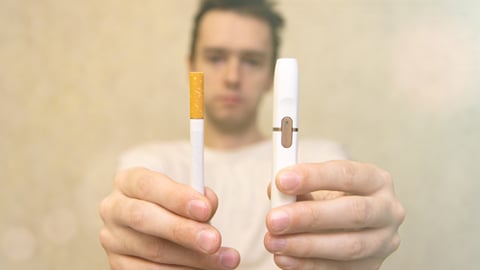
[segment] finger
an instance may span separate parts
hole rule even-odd
[[[210,201],[211,208],[210,217],[208,220],[210,220],[215,214],[218,208],[218,198],[214,191],[208,187],[205,187],[205,194],[206,198]],[[195,211],[193,208],[191,212],[193,212]],[[198,221],[202,221],[204,220],[200,220]],[[202,211],[202,209],[199,210]]]
[[[237,266],[240,258],[238,252],[230,248],[220,248],[219,251],[211,255],[202,254],[175,244],[166,240],[139,233],[127,228],[123,228],[120,230],[116,230],[116,238],[112,235],[110,230],[103,230],[101,234],[101,241],[107,251],[113,254],[118,254],[164,265],[180,265],[194,268],[211,269],[229,269]]]
[[[311,259],[299,258],[277,255],[275,255],[274,258],[276,265],[283,269],[331,269],[354,270],[366,270],[379,269],[383,261],[382,259],[372,258],[374,259],[359,260],[346,262],[342,261],[338,261],[322,259]]]
[[[160,264],[165,264],[174,265],[178,264],[187,265],[194,265],[194,262],[199,260],[200,254],[166,240],[137,232],[123,226],[121,229],[111,230],[103,229],[100,236],[101,242],[105,249],[112,253],[138,258]],[[114,230],[115,236],[111,235]],[[183,254],[185,254],[183,259]]]
[[[281,236],[274,236],[267,233],[264,240],[266,249],[270,252],[279,255],[304,258],[317,258],[340,261],[348,261],[361,260],[370,257],[385,257],[398,248],[400,238],[396,232],[393,233],[389,230],[363,230],[361,231],[333,232],[322,234],[301,234]]]
[[[270,181],[267,187],[267,195],[270,200],[271,198],[271,183]]]
[[[107,253],[111,269],[118,270],[143,269],[141,270],[156,270],[160,269],[165,270],[193,270],[194,268],[182,266],[168,265],[163,265],[147,261],[139,258],[112,253]]]
[[[321,190],[329,190],[347,192],[345,193],[360,195],[369,195],[374,193],[386,185],[391,184],[391,178],[388,173],[372,165],[349,161],[342,160],[340,161],[332,161],[321,163],[299,164],[282,170],[276,177],[276,184],[281,192],[288,194],[295,195],[299,195]]]
[[[273,209],[267,214],[267,229],[274,235],[310,232],[319,232],[328,230],[351,229],[379,228],[390,224],[393,219],[392,215],[393,211],[390,210],[390,204],[381,197],[345,196],[333,200],[317,201],[307,201],[299,202]]]
[[[218,201],[214,193],[209,189],[207,198],[189,186],[175,181],[160,173],[143,168],[134,168],[123,171],[117,174],[115,182],[118,189],[124,194],[129,197],[148,201],[162,206],[170,211],[182,216],[191,218],[200,221],[207,221],[213,216],[214,210],[217,206]]]
[[[144,201],[128,198],[122,195],[118,195],[117,202],[112,210],[115,214],[110,221],[116,224],[121,224],[139,232],[150,235],[166,239],[182,246],[209,254],[214,253],[220,247],[221,241],[220,233],[213,227],[206,223],[201,223],[175,215],[175,214],[152,203]]]
[[[297,201],[313,200],[313,197],[311,193],[307,193],[309,194],[298,195],[296,198]],[[328,199],[334,196],[331,196],[333,192],[329,191],[322,191],[320,192],[325,193],[325,196],[319,195],[320,199]],[[270,182],[267,187],[267,193],[268,199],[272,200],[271,199],[271,182]],[[337,195],[334,197],[338,197],[344,195],[343,193],[334,194]]]
[[[111,269],[120,270],[138,269],[149,270],[156,270],[160,269],[171,270],[194,270],[190,267],[177,266],[173,265],[164,265],[158,264],[134,257],[111,253],[107,253]]]

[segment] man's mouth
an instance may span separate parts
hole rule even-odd
[[[242,100],[239,96],[233,95],[229,95],[231,96],[222,96],[220,99],[223,104],[230,106],[238,105],[239,104],[243,101]]]

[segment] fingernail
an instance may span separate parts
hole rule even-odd
[[[292,190],[296,188],[299,185],[300,181],[300,176],[296,173],[292,171],[286,171],[282,173],[281,173],[279,177],[279,183],[281,187],[285,190]]]
[[[275,256],[275,261],[278,266],[286,268],[288,267],[289,268],[295,269],[297,265],[297,261],[294,259],[290,257],[282,256],[277,256],[276,258]]]
[[[208,254],[209,254],[215,251],[217,246],[217,234],[214,232],[210,230],[202,230],[197,236],[197,243],[200,249],[204,252]]]
[[[223,251],[220,255],[220,262],[222,265],[223,266],[229,269],[233,269],[234,268],[238,265],[238,260],[237,255],[234,251],[230,250],[225,250],[227,251]]]
[[[188,215],[198,220],[203,221],[207,219],[209,214],[208,211],[208,207],[206,203],[204,201],[200,200],[193,200],[188,203],[187,209]]]
[[[270,251],[273,252],[277,252],[281,251],[285,248],[286,244],[286,240],[281,238],[271,238],[269,241],[268,246]]]
[[[270,221],[270,228],[274,233],[278,233],[282,232],[288,228],[290,221],[289,215],[284,211],[276,210],[278,211],[273,211],[270,215],[269,219]]]

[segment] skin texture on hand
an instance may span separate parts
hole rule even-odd
[[[405,214],[404,209],[395,197],[392,180],[388,173],[371,165],[347,161],[333,161],[328,163],[301,164],[283,170],[277,175],[276,184],[282,192],[297,196],[298,202],[271,210],[267,217],[267,232],[264,239],[266,248],[274,254],[275,263],[282,269],[378,269],[389,254],[396,250],[399,244],[398,228],[403,221]],[[100,240],[107,254],[112,269],[233,269],[239,265],[240,256],[236,250],[221,246],[221,234],[207,222],[215,215],[218,201],[213,191],[207,188],[205,197],[186,185],[180,184],[159,173],[140,168],[134,168],[119,173],[115,179],[115,187],[112,193],[103,200],[100,206],[100,214],[105,224],[100,234]]]
[[[390,174],[372,165],[348,161],[332,161],[327,163],[301,164],[282,170],[276,177],[275,182],[280,191],[292,195],[297,195],[298,201],[292,204],[272,209],[267,216],[266,222],[268,231],[264,240],[265,246],[274,256],[275,263],[282,269],[379,269],[385,258],[398,248],[400,241],[398,229],[405,216],[404,209],[394,194],[393,183]]]
[[[118,173],[115,178],[115,186],[113,192],[102,201],[100,207],[100,215],[104,222],[104,226],[100,233],[100,241],[106,252],[112,269],[116,270],[127,269],[233,269],[239,264],[240,256],[236,250],[221,246],[221,234],[208,223],[216,211],[218,200],[213,191],[207,188],[205,197],[187,185],[178,183],[160,173],[141,168],[134,168]]]

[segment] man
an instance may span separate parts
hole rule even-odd
[[[271,142],[262,135],[257,125],[257,109],[262,97],[272,87],[273,71],[279,42],[278,33],[283,21],[267,1],[251,1],[239,0],[219,1],[203,1],[196,18],[189,61],[189,70],[205,72],[205,105],[206,183],[208,187],[204,196],[187,185],[190,168],[190,148],[188,141],[140,146],[123,156],[113,192],[103,200],[100,209],[105,225],[99,236],[108,256],[112,269],[248,269],[273,269],[275,264],[282,269],[378,269],[386,257],[399,246],[398,228],[404,217],[404,210],[394,195],[392,181],[389,174],[371,165],[346,161],[344,152],[334,143],[318,140],[299,143],[300,164],[283,170],[275,177],[274,182],[282,192],[297,196],[298,202],[270,210],[267,192],[271,169]]]

